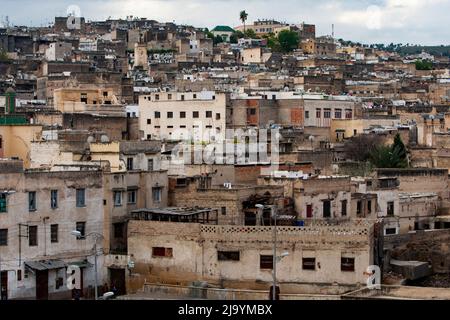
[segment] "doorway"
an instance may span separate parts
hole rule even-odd
[[[311,204],[307,205],[307,218],[313,218],[313,212],[312,208],[313,209]]]
[[[39,300],[48,300],[48,270],[39,270],[41,271],[36,271],[36,299]]]
[[[125,269],[119,269],[109,268],[110,276],[110,291],[113,291],[113,287],[115,286],[117,291],[116,290],[116,295],[125,295],[126,293]]]
[[[7,300],[8,298],[8,271],[1,271],[1,277],[0,275],[1,283],[1,287],[0,300]]]

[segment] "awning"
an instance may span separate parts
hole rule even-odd
[[[44,260],[40,261],[29,261],[25,262],[25,265],[30,268],[34,270],[40,271],[47,270],[52,270],[56,269],[65,268],[67,265],[64,261],[60,260]]]
[[[82,261],[68,262],[67,265],[70,266],[76,266],[80,268],[84,268],[91,267],[94,265],[92,264],[86,260],[84,260]]]

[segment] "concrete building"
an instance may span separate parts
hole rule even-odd
[[[225,138],[225,119],[226,99],[225,94],[208,91],[200,92],[165,92],[153,93],[149,95],[141,95],[139,98],[139,106],[140,118],[139,126],[144,138],[144,139],[179,140],[188,139],[195,136],[198,141],[209,141],[213,135],[219,139]]]
[[[45,54],[45,59],[48,61],[62,61],[71,57],[72,49],[72,43],[60,42],[53,42],[55,43],[50,43],[49,47],[46,49]]]
[[[94,232],[102,234],[104,222],[102,176],[99,167],[86,171],[78,171],[52,172],[40,170],[23,170],[22,161],[10,160],[0,161],[1,170],[0,189],[0,199],[1,203],[0,224],[2,242],[0,247],[2,280],[2,289],[6,283],[7,299],[22,298],[48,299],[53,298],[70,298],[73,292],[67,288],[66,266],[73,264],[78,265],[82,271],[81,282],[84,296],[92,296],[92,289],[94,281],[94,273],[92,248],[94,244],[91,237],[78,239],[70,233],[77,229],[84,236]],[[104,257],[103,249],[104,241],[97,241],[97,247],[99,274],[98,273],[99,284],[105,283],[106,276],[103,271]]]
[[[271,286],[272,276],[273,246],[272,227],[254,226],[245,226],[211,225],[192,223],[184,223],[133,220],[129,222],[129,244],[128,251],[134,262],[133,276],[127,278],[128,290],[132,292],[142,288],[144,282],[149,283],[163,282],[169,284],[186,285],[198,281],[205,281],[211,284],[218,284],[221,288],[258,289],[266,290]],[[373,223],[366,221],[333,226],[325,225],[300,228],[296,227],[278,227],[278,237],[277,248],[279,253],[288,252],[288,256],[278,262],[277,275],[281,292],[287,291],[300,293],[307,286],[321,286],[325,287],[334,283],[345,286],[357,286],[366,282],[365,269],[374,262],[373,245]]]
[[[216,37],[218,36],[222,38],[224,42],[230,42],[230,38],[235,32],[235,30],[228,26],[216,26],[215,28],[211,30],[211,33]]]

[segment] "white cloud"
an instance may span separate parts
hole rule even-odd
[[[125,17],[130,15],[164,21],[174,21],[185,24],[191,24],[201,27],[213,27],[220,24],[235,26],[239,24],[239,12],[245,9],[249,14],[249,22],[259,18],[273,18],[293,23],[315,23],[319,34],[331,34],[331,24],[335,24],[336,37],[363,42],[391,42],[437,44],[450,44],[450,28],[448,20],[450,9],[450,0],[144,0],[60,0],[40,2],[29,0],[20,0],[25,10],[17,10],[17,1],[9,0],[0,0],[2,4],[2,15],[9,14],[11,21],[18,24],[40,24],[52,21],[55,15],[64,15],[69,4],[76,4],[80,7],[84,16],[89,19],[99,19]]]

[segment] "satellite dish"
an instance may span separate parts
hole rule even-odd
[[[87,139],[88,144],[89,143],[93,143],[95,140],[93,136],[89,136]]]
[[[101,137],[101,141],[102,143],[106,143],[110,142],[109,137],[106,135],[102,135]]]

